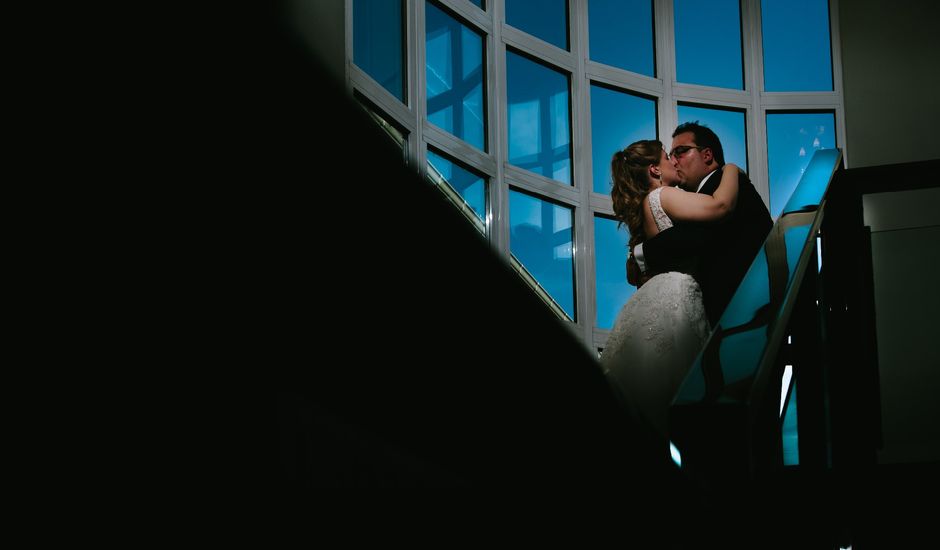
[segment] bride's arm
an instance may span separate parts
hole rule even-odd
[[[675,221],[712,221],[720,219],[734,210],[738,192],[738,166],[728,163],[723,168],[719,186],[712,196],[702,193],[692,193],[673,188],[665,188],[661,193],[661,203],[664,211]]]

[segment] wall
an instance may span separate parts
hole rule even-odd
[[[937,302],[936,294],[924,291],[934,287],[940,275],[938,266],[940,191],[926,190],[864,195],[865,223],[871,227],[881,389],[883,443],[878,458],[880,463],[891,463],[940,460],[940,438],[930,420],[940,418],[940,408],[935,397],[940,391],[940,361],[935,343]],[[936,68],[940,62],[940,9],[935,1],[883,2],[876,0],[840,0],[839,10],[845,109],[847,167],[851,168],[940,159],[940,139],[936,136],[940,121],[940,72]]]
[[[864,221],[871,231],[883,438],[883,446],[878,455],[879,463],[892,463],[940,460],[940,402],[940,349],[937,345],[937,313],[940,309],[940,293],[936,292],[936,283],[940,278],[940,212],[930,206],[940,204],[940,188],[924,189],[863,195]]]
[[[940,53],[940,4],[932,0],[916,0],[896,2],[884,2],[880,0],[840,0],[839,9],[845,108],[847,168],[940,159],[940,138],[936,135],[940,122]]]
[[[338,82],[342,82],[345,78],[345,8],[343,0],[285,0],[285,6],[289,24],[302,40]]]

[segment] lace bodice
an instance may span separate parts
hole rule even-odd
[[[674,225],[671,219],[662,208],[660,194],[664,187],[659,187],[648,194],[651,211],[655,222],[660,232],[661,231],[670,228]]]

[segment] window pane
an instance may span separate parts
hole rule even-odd
[[[742,59],[739,0],[674,0],[677,80],[684,83],[739,89],[743,89],[743,66]]]
[[[571,318],[575,319],[574,292],[572,209],[547,202],[517,191],[510,190],[510,251],[547,292]]]
[[[591,96],[592,159],[593,163],[593,192],[609,194],[611,189],[610,161],[615,152],[640,139],[653,139],[657,137],[656,114],[656,102],[652,100],[616,91],[597,85],[591,85]]]
[[[484,221],[486,214],[486,186],[484,178],[454,163],[442,156],[428,149],[428,165],[442,178],[444,183],[461,197],[463,201],[475,214],[480,221]]]
[[[595,216],[594,221],[596,269],[596,308],[597,314],[596,325],[603,329],[611,329],[621,308],[635,291],[635,287],[627,283],[625,263],[627,259],[627,247],[630,235],[625,225],[618,230],[616,220]]]
[[[426,2],[426,57],[427,105],[429,121],[480,149],[485,151],[485,112],[483,66],[484,53],[483,38],[431,3]]]
[[[381,128],[385,135],[395,143],[402,152],[402,160],[408,165],[408,132],[397,124],[394,120],[385,114],[366,98],[357,92],[354,92],[354,97],[376,123]]]
[[[484,0],[468,0],[472,3],[477,6],[481,9],[485,10],[485,7]]]
[[[827,0],[761,0],[763,46],[764,86],[765,91],[829,91],[833,90],[829,24],[829,6]]]
[[[721,142],[726,162],[736,164],[747,172],[747,159],[745,121],[745,114],[740,111],[735,111],[678,105],[678,115],[680,123],[690,121],[697,121],[713,130]]]
[[[563,49],[568,49],[568,9],[566,0],[505,0],[505,17],[508,24],[551,44]]]
[[[396,97],[403,102],[406,94],[403,76],[404,59],[403,22],[402,0],[354,0],[353,10],[354,38],[354,63]]]
[[[776,219],[789,199],[816,150],[835,148],[835,120],[834,113],[767,113],[767,127],[770,203],[770,215]]]
[[[571,152],[569,94],[569,76],[548,68],[511,51],[507,51],[507,73],[509,161],[515,165],[561,182],[571,185]]]
[[[652,77],[654,76],[654,54],[652,2],[648,0],[591,0],[588,4],[588,13],[590,44],[590,58],[595,61]]]

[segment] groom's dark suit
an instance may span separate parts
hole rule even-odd
[[[721,221],[708,223],[682,223],[660,233],[642,244],[647,273],[659,273],[669,271],[686,271],[691,257],[698,259],[697,268],[693,274],[701,286],[707,315],[712,327],[716,324],[766,238],[773,224],[768,209],[747,176],[741,171],[739,179],[739,190],[735,210]],[[720,171],[711,176],[699,192],[712,195],[720,184],[721,176]]]

